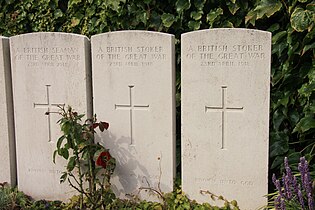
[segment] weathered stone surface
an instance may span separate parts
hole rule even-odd
[[[10,60],[9,39],[5,37],[0,37],[0,120],[0,166],[1,170],[0,175],[0,183],[8,182],[13,187],[16,183],[16,166],[15,149],[14,126],[13,110],[12,89],[11,77]]]
[[[263,196],[268,193],[268,149],[269,127],[269,92],[270,78],[271,36],[269,32],[241,29],[212,29],[187,33],[182,35],[181,57],[182,61],[182,115],[182,173],[183,189],[192,199],[196,199],[201,202],[211,202],[210,196],[199,191],[203,190],[223,196],[229,200],[236,199],[239,203],[241,209],[253,210],[265,205],[267,201]]]
[[[60,173],[65,170],[66,162],[60,158],[56,159],[56,164],[53,164],[52,157],[53,152],[56,148],[56,141],[61,135],[59,126],[57,123],[61,116],[55,112],[59,111],[57,106],[65,104],[71,106],[80,113],[91,115],[92,106],[91,101],[90,52],[90,44],[88,39],[84,36],[72,34],[50,32],[46,33],[42,32],[15,36],[10,38],[13,84],[13,88],[17,150],[18,181],[19,189],[37,199],[58,199],[65,200],[73,194],[73,190],[66,184],[59,184]],[[44,114],[49,111],[51,114]]]
[[[174,36],[167,34],[144,31],[120,31],[96,35],[91,38],[92,49],[94,108],[99,120],[104,120],[110,123],[109,133],[105,134],[99,133],[98,138],[110,151],[117,161],[117,166],[112,181],[113,190],[119,197],[128,198],[127,194],[137,195],[141,187],[150,188],[167,192],[172,191],[175,172],[175,99]],[[141,189],[140,198],[145,199],[156,200],[157,194],[152,191],[148,193]]]

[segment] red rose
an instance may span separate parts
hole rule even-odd
[[[108,151],[104,151],[103,153],[102,151],[96,161],[96,165],[100,166],[104,168],[106,168],[107,164],[107,163],[111,158],[111,156],[109,152]]]

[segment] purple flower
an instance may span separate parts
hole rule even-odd
[[[298,198],[301,206],[303,210],[305,209],[305,206],[303,197],[302,193],[300,189],[300,185],[299,184],[298,194]]]
[[[314,208],[314,202],[313,198],[312,193],[308,193],[308,206],[310,210],[313,210]]]
[[[288,175],[284,175],[284,194],[285,194],[287,199],[290,200],[292,199],[292,193],[290,187],[290,180]]]
[[[303,184],[304,182],[305,174],[307,173],[308,169],[307,162],[305,158],[306,157],[301,157],[300,159],[300,163],[298,165],[298,170],[299,170],[301,174],[301,178]]]
[[[297,180],[295,176],[293,176],[292,184],[294,191],[297,196],[298,193],[298,189],[299,191],[298,186]]]
[[[293,177],[291,169],[289,166],[288,162],[288,158],[286,157],[285,156],[284,162],[286,173],[289,179],[290,183],[292,183]]]
[[[279,180],[277,180],[275,174],[273,174],[272,179],[273,182],[279,193],[281,199],[282,196],[283,198],[282,190],[281,189],[281,185]]]
[[[276,210],[281,210],[281,205],[280,207],[281,200],[281,196],[277,196],[279,197],[276,197],[274,201],[275,207]]]
[[[281,199],[280,204],[280,206],[281,210],[286,210],[286,208],[285,203],[283,199]]]

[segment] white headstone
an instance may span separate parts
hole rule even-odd
[[[99,120],[104,120],[110,122],[109,133],[105,134],[98,133],[100,140],[110,151],[117,161],[116,169],[112,181],[113,190],[119,197],[128,198],[127,194],[138,195],[139,188],[150,188],[164,192],[172,191],[175,174],[175,97],[174,36],[157,32],[139,31],[121,31],[97,35],[91,37],[92,49],[94,108]],[[139,197],[143,199],[155,200],[157,196],[153,191],[148,192],[141,190]]]
[[[65,171],[66,162],[60,158],[56,159],[56,165],[52,161],[52,156],[53,152],[56,148],[56,143],[61,134],[60,127],[57,123],[61,116],[56,113],[44,114],[47,112],[54,112],[59,111],[57,106],[65,104],[71,106],[80,113],[91,115],[91,100],[90,44],[87,37],[80,35],[51,32],[40,32],[15,36],[10,38],[13,84],[13,90],[15,114],[15,122],[17,150],[18,184],[20,190],[37,199],[47,199],[51,200],[56,199],[65,200],[71,196],[75,191],[68,186],[68,183],[63,184],[59,184],[59,179],[62,171]]]
[[[0,166],[1,170],[0,175],[0,183],[8,182],[13,187],[16,183],[16,166],[15,149],[14,128],[13,111],[12,88],[11,77],[10,60],[9,39],[4,37],[0,37],[0,120]]]
[[[187,33],[182,35],[181,57],[182,77],[181,87],[182,93],[181,109],[182,123],[182,172],[183,190],[191,198],[201,202],[211,202],[210,196],[199,191],[208,191],[217,195],[221,195],[230,200],[238,200],[241,209],[252,210],[267,204],[267,199],[263,196],[268,193],[268,149],[269,127],[269,95],[271,51],[271,33],[262,31],[241,29],[211,29]]]

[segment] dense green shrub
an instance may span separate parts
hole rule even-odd
[[[271,100],[270,121],[270,165],[271,171],[279,171],[284,156],[288,157],[290,162],[296,163],[303,154],[312,166],[313,160],[315,144],[314,138],[315,134],[315,61],[314,57],[315,47],[314,35],[315,15],[315,0],[228,0],[224,1],[214,0],[98,0],[25,0],[21,1],[13,0],[0,0],[0,35],[9,36],[30,32],[43,31],[60,31],[84,34],[88,36],[104,32],[126,29],[139,29],[166,32],[175,34],[177,39],[177,118],[179,123],[180,117],[180,35],[188,31],[211,28],[234,27],[251,28],[270,31],[273,35],[272,44]],[[179,138],[181,129],[177,129]],[[178,150],[178,165],[180,155]]]

